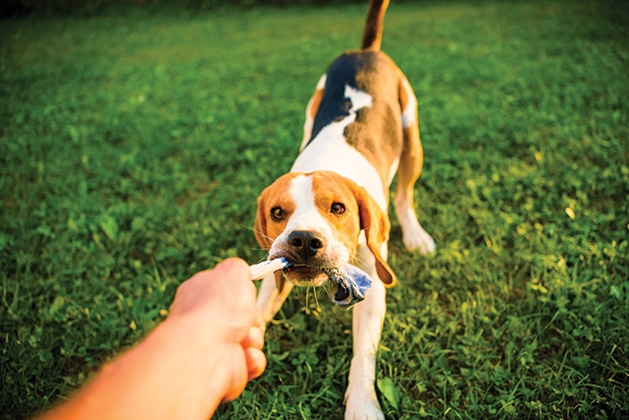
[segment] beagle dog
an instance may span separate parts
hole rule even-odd
[[[345,419],[384,419],[374,388],[376,356],[386,309],[384,288],[395,285],[396,277],[386,260],[390,223],[387,215],[389,190],[393,177],[398,174],[394,206],[403,231],[403,241],[406,247],[425,255],[434,251],[434,242],[418,222],[413,203],[414,185],[420,174],[423,162],[423,152],[419,135],[416,97],[404,74],[385,53],[380,51],[383,23],[388,0],[371,0],[362,42],[361,50],[344,54],[334,61],[319,81],[307,106],[304,135],[299,154],[290,172],[282,176],[264,190],[259,198],[255,224],[256,237],[261,246],[268,251],[268,260],[284,257],[291,263],[291,267],[268,276],[263,281],[258,296],[258,302],[265,322],[270,321],[279,309],[294,285],[320,285],[329,280],[325,270],[337,268],[349,263],[357,266],[374,280],[363,301],[353,307],[353,354],[345,399]]]

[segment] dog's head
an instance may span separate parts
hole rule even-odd
[[[396,277],[381,255],[382,244],[388,240],[390,225],[387,217],[367,192],[352,181],[333,172],[325,171],[316,171],[311,173],[289,173],[279,178],[262,192],[258,200],[258,209],[255,221],[255,232],[257,240],[264,249],[269,250],[269,260],[285,256],[291,263],[291,268],[282,272],[286,279],[298,285],[320,285],[328,279],[325,269],[338,268],[353,261],[356,254],[360,233],[364,228],[367,245],[375,257],[378,277],[387,285],[395,283]],[[279,271],[276,275],[278,289],[282,289],[284,279]]]

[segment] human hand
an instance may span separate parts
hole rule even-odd
[[[39,420],[120,419],[150,418],[157,420],[179,419],[200,420],[210,418],[220,402],[233,400],[244,390],[247,381],[260,375],[266,366],[266,359],[261,350],[263,343],[260,314],[256,301],[256,292],[248,265],[241,260],[231,259],[218,264],[213,270],[199,273],[179,286],[168,317],[137,345],[103,367],[91,381],[65,403],[44,414]]]
[[[251,280],[249,266],[242,260],[233,258],[223,261],[212,270],[198,273],[180,285],[170,310],[169,320],[173,322],[185,322],[186,327],[207,347],[208,362],[215,364],[215,369],[222,372],[214,372],[207,382],[212,382],[211,386],[216,387],[217,377],[224,377],[223,401],[230,401],[236,398],[244,389],[248,380],[258,377],[266,368],[266,357],[261,350],[263,346],[262,321],[256,301],[256,290]]]

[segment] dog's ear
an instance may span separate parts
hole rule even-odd
[[[254,225],[254,233],[258,242],[265,250],[269,250],[272,246],[272,242],[267,233],[267,223],[266,214],[265,199],[267,194],[265,189],[258,199],[258,208],[256,214]],[[281,271],[276,271],[274,275],[277,288],[280,294],[283,290],[285,283],[284,277]]]
[[[397,281],[396,276],[391,268],[382,256],[381,251],[382,245],[388,241],[390,228],[390,224],[388,218],[378,205],[363,187],[355,186],[354,193],[359,207],[360,223],[360,227],[365,230],[367,244],[376,259],[376,270],[379,277],[387,287],[393,286]]]
[[[268,250],[271,248],[272,242],[267,234],[267,222],[266,215],[265,202],[266,190],[262,192],[262,193],[258,199],[258,206],[254,224],[254,233],[258,242],[264,250]]]

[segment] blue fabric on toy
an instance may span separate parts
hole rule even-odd
[[[348,308],[365,299],[365,294],[372,284],[372,279],[365,272],[350,264],[347,264],[342,267],[335,269],[325,270],[329,279],[333,284],[330,290],[329,296],[332,302],[344,308]]]

